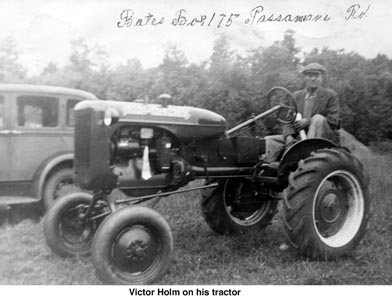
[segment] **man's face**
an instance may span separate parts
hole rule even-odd
[[[322,73],[320,72],[309,72],[304,74],[304,80],[307,88],[315,88],[315,89],[320,87],[322,82]]]

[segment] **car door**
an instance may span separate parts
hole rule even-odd
[[[61,97],[56,95],[38,94],[25,94],[16,95],[13,102],[14,106],[14,110],[15,125],[11,132],[11,149],[12,155],[10,177],[10,181],[28,181],[32,180],[40,165],[50,157],[59,152],[73,149],[66,136],[71,135],[60,122],[60,105]]]
[[[10,115],[4,112],[9,111],[8,107],[9,103],[7,100],[7,94],[5,93],[0,95],[0,182],[4,182],[9,181],[10,177],[10,156],[11,152],[10,151],[10,137],[11,131],[8,122],[8,116]]]

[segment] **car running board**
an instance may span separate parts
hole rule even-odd
[[[17,196],[19,197],[11,196],[9,197],[5,196],[1,196],[0,199],[0,211],[5,210],[9,210],[11,205],[18,205],[35,203],[40,201],[40,199],[29,197]]]

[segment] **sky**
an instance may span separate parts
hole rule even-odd
[[[123,63],[132,58],[138,58],[145,67],[153,67],[162,63],[163,53],[162,49],[169,43],[177,45],[185,54],[188,60],[196,63],[208,58],[212,52],[213,42],[221,32],[228,35],[232,49],[243,55],[250,49],[269,46],[276,40],[281,40],[285,31],[289,29],[294,30],[297,44],[303,51],[308,52],[314,48],[328,47],[332,49],[343,49],[347,52],[354,51],[368,58],[374,57],[378,54],[385,54],[392,59],[392,41],[388,32],[392,25],[392,2],[385,0],[320,0],[316,1],[306,0],[287,1],[279,0],[209,0],[189,1],[183,0],[16,0],[0,0],[0,40],[10,35],[15,38],[20,55],[20,62],[32,73],[37,73],[50,62],[54,62],[61,66],[66,63],[71,51],[70,41],[82,37],[89,46],[100,45],[109,55],[110,62],[113,66]],[[267,18],[272,14],[276,16],[320,15],[329,21],[305,22],[258,22],[263,15]],[[205,16],[204,24],[195,22],[194,26],[181,26],[175,23],[179,20],[179,13],[183,22],[190,23],[195,17],[198,21]],[[140,18],[143,26],[134,26]],[[153,18],[161,24],[152,25]],[[148,23],[146,17],[152,15]],[[128,15],[128,24],[124,21]]]

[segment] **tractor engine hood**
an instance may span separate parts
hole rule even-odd
[[[132,102],[86,100],[77,104],[75,108],[76,111],[91,109],[98,113],[100,112],[104,114],[109,110],[112,115],[116,117],[118,123],[133,124],[141,126],[150,126],[163,128],[171,132],[179,138],[210,138],[225,134],[226,122],[225,118],[220,115],[205,109],[186,106],[175,106],[171,105],[165,106],[158,104],[148,104]]]

